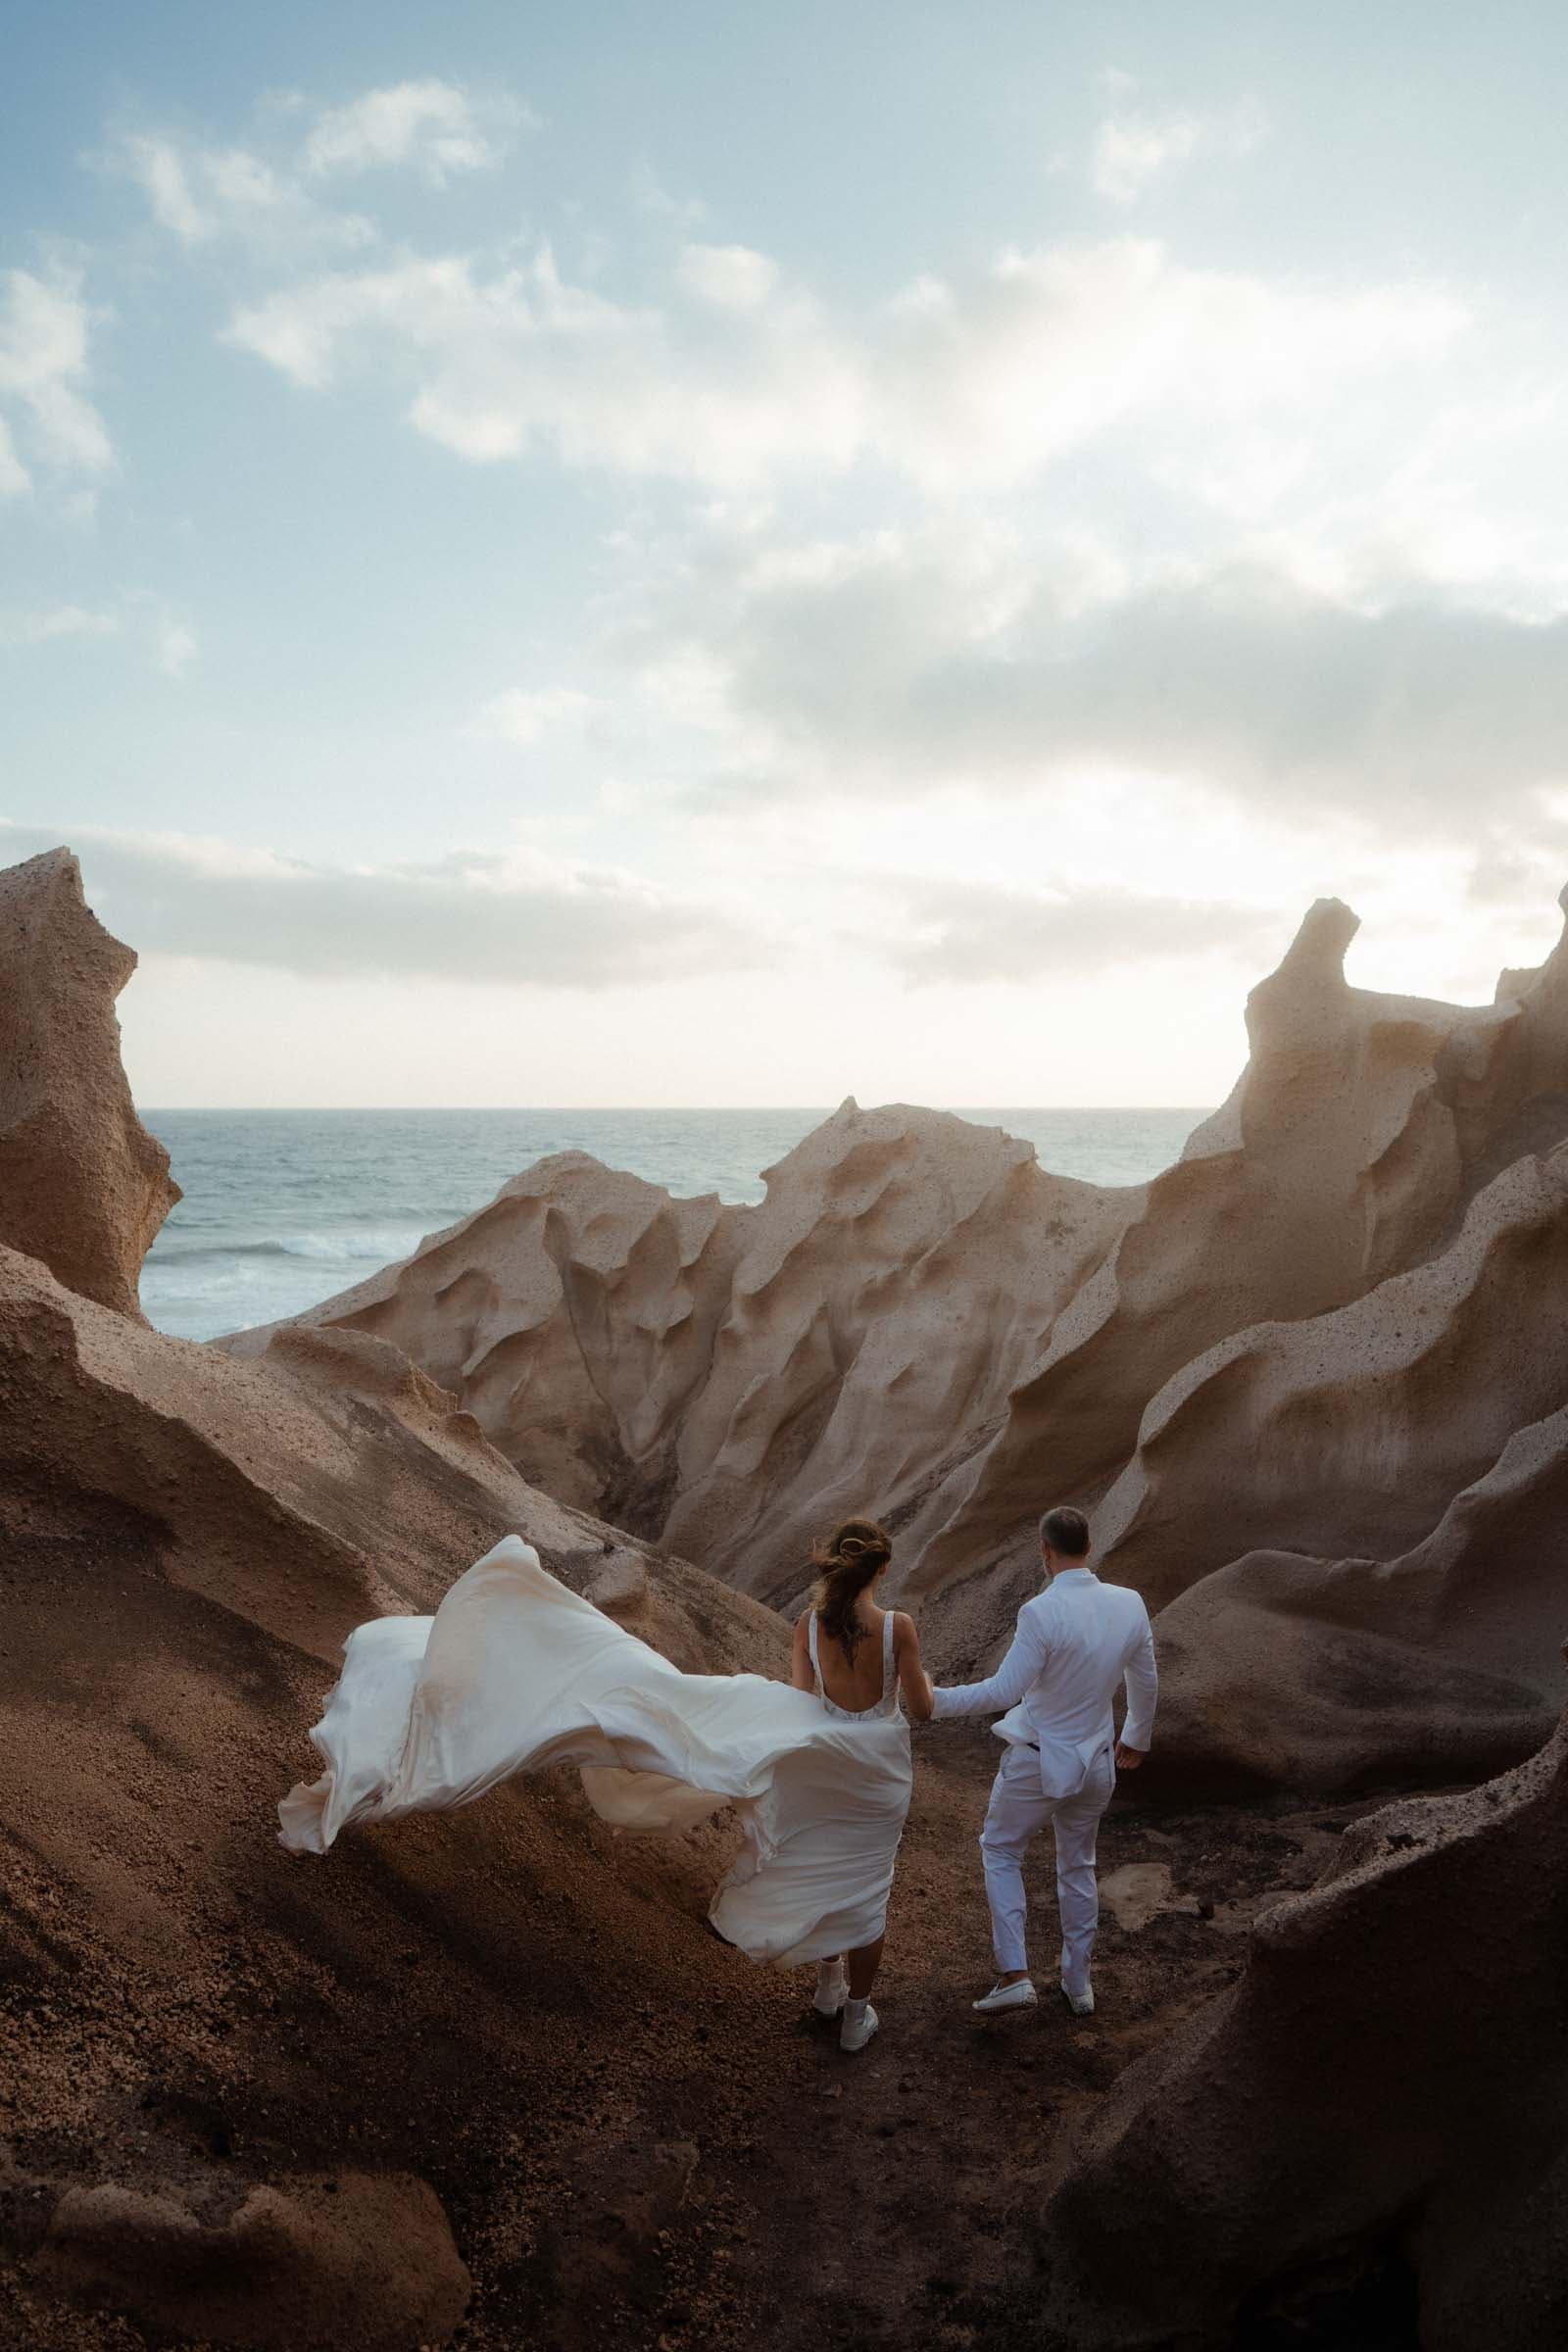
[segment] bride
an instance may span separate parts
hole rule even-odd
[[[760,1676],[688,1676],[546,1572],[530,1544],[509,1535],[453,1585],[433,1617],[384,1617],[358,1628],[346,1642],[344,1670],[311,1738],[327,1769],[280,1800],[281,1842],[292,1851],[324,1853],[348,1824],[468,1803],[513,1775],[564,1761],[578,1764],[589,1802],[610,1823],[642,1830],[683,1831],[735,1802],[746,1842],[710,1910],[716,1931],[755,1959],[782,1967],[819,1962],[814,2007],[831,2016],[842,2007],[841,2047],[860,2050],[878,2028],[868,1997],[881,1951],[894,1866],[912,1788],[909,1739],[900,1697],[918,1721],[933,1705],[912,1621],[877,1607],[872,1590],[892,1558],[892,1540],[871,1520],[850,1519],[814,1556],[820,1583],[797,1628],[791,1687]]]

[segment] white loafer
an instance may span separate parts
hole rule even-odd
[[[837,2016],[845,2005],[848,1996],[847,1972],[841,1960],[830,1970],[819,1970],[812,2002],[813,2010],[825,2017]]]
[[[1026,1978],[1007,1985],[996,1984],[989,1993],[973,2000],[972,2009],[978,2013],[988,2015],[1036,2005],[1038,1996],[1031,1981]]]
[[[840,2048],[851,2053],[862,2050],[879,2030],[879,2020],[871,2003],[867,1999],[864,2003],[846,2002],[840,2036]]]
[[[1079,1993],[1075,1993],[1062,1982],[1060,1987],[1061,1993],[1073,2015],[1080,2017],[1094,2014],[1096,2006],[1095,1997],[1092,1986],[1088,1985]]]

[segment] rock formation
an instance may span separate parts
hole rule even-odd
[[[469,2282],[439,2202],[420,2180],[353,2174],[256,2186],[229,2218],[206,2221],[172,2195],[155,2196],[108,2184],[71,2188],[55,2200],[35,2263],[40,2275],[67,2292],[189,2337],[273,2352],[328,2343],[344,2352],[407,2352],[411,2345],[447,2342],[468,2306]]]
[[[1390,1556],[1431,1533],[1452,1496],[1494,1462],[1510,1435],[1568,1400],[1568,1148],[1514,1162],[1477,1196],[1450,1247],[1331,1314],[1243,1330],[1195,1357],[1148,1404],[1133,1457],[1096,1513],[1096,1540],[1111,1574],[1138,1587],[1156,1607],[1204,1574],[1253,1547]]]
[[[1540,1746],[1568,1696],[1568,1672],[1555,1644],[1568,1611],[1568,1406],[1513,1434],[1487,1473],[1456,1496],[1430,1537],[1396,1559],[1326,1559],[1270,1549],[1249,1553],[1189,1587],[1157,1619],[1161,1672],[1160,1741],[1167,1783],[1235,1788],[1250,1784],[1321,1790],[1456,1781],[1497,1769]]]
[[[653,1851],[597,1824],[571,1775],[502,1789],[484,1806],[335,1853],[330,1871],[300,1866],[276,1845],[274,1801],[299,1771],[346,1632],[377,1610],[424,1610],[503,1530],[520,1529],[555,1572],[692,1671],[786,1670],[787,1630],[757,1602],[530,1488],[452,1398],[388,1344],[360,1332],[286,1332],[246,1362],[158,1334],[131,1312],[140,1248],[122,1248],[134,1137],[108,1008],[129,962],[84,914],[71,861],[52,858],[0,881],[0,897],[45,968],[15,965],[10,1036],[39,1041],[27,1066],[64,1106],[21,1121],[27,1200],[73,1201],[84,1236],[124,1277],[113,1304],[89,1298],[78,1258],[70,1288],[37,1252],[0,1249],[0,2340],[42,2352],[178,2339],[310,2352],[324,2342],[388,2352],[448,2341],[469,2298],[450,2221],[486,2262],[484,2348],[529,2339],[539,2300],[492,2233],[519,2242],[550,2148],[618,2133],[627,2199],[643,2184],[670,2072],[710,2038],[720,2065],[771,1990],[699,1924],[735,1834],[721,1823]],[[580,2056],[588,2033],[618,2050],[612,2098]],[[663,2249],[641,2241],[621,2268],[644,2297]],[[587,2337],[611,2325],[586,2268],[578,2296]],[[50,1061],[74,1018],[78,1057],[51,1076]],[[585,2224],[611,2227],[585,2191]]]
[[[76,859],[62,848],[0,872],[0,1243],[42,1260],[71,1289],[129,1315],[137,1313],[140,1265],[153,1239],[180,1193],[169,1176],[169,1156],[138,1121],[121,1063],[115,1003],[136,966],[136,956],[105,931],[85,904]]]
[[[624,1974],[662,2017],[731,2007],[741,2033],[757,1996],[743,1969],[698,1923],[734,1833],[718,1825],[649,1856],[596,1826],[572,1777],[512,1787],[478,1807],[308,1868],[275,1844],[275,1798],[311,1761],[307,1742],[348,1630],[372,1612],[432,1607],[453,1576],[509,1527],[528,1535],[554,1571],[692,1671],[786,1670],[787,1631],[755,1601],[531,1491],[452,1400],[384,1343],[353,1333],[285,1333],[254,1362],[177,1342],[64,1289],[38,1261],[0,1249],[0,1579],[6,1696],[0,1720],[0,2341],[39,2346],[142,2342],[140,2334],[55,2332],[56,2299],[136,2318],[153,2335],[310,2352],[323,2341],[385,2352],[447,2341],[466,2295],[445,2216],[493,2198],[522,2119],[559,2133],[563,2100],[580,2123],[592,2113],[571,2063],[585,2018],[625,2047]]]
[[[1326,1880],[1260,1917],[1244,1977],[1166,2046],[1125,2076],[1046,2212],[1051,2239],[1071,2251],[1099,2314],[1074,2340],[1119,2345],[1233,2341],[1232,2323],[1249,2316],[1263,2342],[1260,2321],[1309,2311],[1315,2295],[1381,2270],[1402,2296],[1412,2343],[1417,2302],[1422,2352],[1544,2352],[1568,2332],[1568,1722],[1538,1756],[1506,1777],[1460,1795],[1398,1803],[1351,1828]]]
[[[113,1053],[114,961],[59,859],[0,882],[63,975],[19,973],[12,1035],[56,1039],[73,1004],[98,1008],[55,1127],[18,1080],[21,1201],[48,1202],[51,1136],[107,1283],[0,1244],[0,2341],[58,2352],[181,2339],[287,2351],[544,2341],[711,2352],[791,2324],[787,2342],[1018,2339],[1020,2304],[987,2301],[1006,2248],[1028,2333],[1054,2352],[1344,2339],[1332,2311],[1381,2300],[1393,2341],[1440,2352],[1545,2352],[1568,2327],[1568,1719],[1534,1760],[1466,1794],[1404,1800],[1349,1829],[1322,1882],[1261,1913],[1242,1974],[1208,1875],[1283,1846],[1299,1887],[1348,1812],[1200,1814],[1129,1860],[1121,1881],[1162,1891],[1108,1932],[1100,1957],[1126,2014],[1059,2028],[1048,2102],[1018,2097],[1027,2056],[974,2034],[926,1940],[888,2006],[942,1977],[923,2019],[947,2091],[932,2153],[894,2040],[856,2077],[825,2080],[775,1978],[738,1963],[700,1925],[732,1828],[646,1846],[593,1819],[569,1775],[501,1788],[476,1807],[342,1841],[326,1867],[285,1858],[271,1825],[348,1628],[376,1609],[428,1609],[457,1570],[514,1526],[574,1588],[689,1669],[783,1671],[787,1629],[762,1605],[648,1540],[670,1530],[756,1591],[794,1592],[816,1526],[851,1502],[893,1516],[934,1643],[960,1657],[987,1646],[1030,1562],[1016,1536],[1044,1493],[1095,1501],[1111,1563],[1162,1598],[1164,1785],[1328,1788],[1462,1776],[1526,1754],[1561,1704],[1568,1435],[1562,1321],[1568,982],[1560,955],[1478,1012],[1366,997],[1343,984],[1344,910],[1322,908],[1251,1007],[1253,1057],[1233,1101],[1148,1191],[1106,1193],[1045,1176],[1012,1139],[930,1112],[842,1110],[778,1167],[758,1209],[681,1200],[570,1153],[527,1172],[483,1212],[316,1315],[215,1350],[162,1338],[129,1312],[145,1235],[125,1210],[136,1129]],[[955,1905],[956,1828],[976,1807],[926,1761],[896,1901],[937,1935]],[[798,2246],[840,2213],[847,2121],[885,2149],[822,2281],[801,2283]],[[1015,2126],[1002,2205],[993,2119],[1003,2069]],[[1241,1975],[1165,2040],[1161,2020]],[[1148,2050],[1101,2105],[1118,2051]]]
[[[424,1243],[415,1256],[300,1317],[294,1328],[348,1328],[390,1340],[460,1396],[493,1442],[547,1491],[686,1551],[740,1588],[778,1599],[801,1591],[812,1541],[837,1513],[895,1504],[939,1474],[945,1457],[994,1421],[1054,1320],[1143,1197],[1045,1175],[1027,1144],[949,1115],[895,1105],[867,1112],[849,1102],[766,1175],[767,1199],[755,1208],[680,1199],[576,1152],[555,1155],[509,1184],[485,1210]],[[267,1344],[266,1330],[225,1343],[237,1354]]]
[[[1486,1166],[1488,1069],[1521,1011],[1516,999],[1475,1010],[1357,990],[1346,983],[1342,961],[1357,921],[1339,902],[1318,902],[1279,968],[1248,1001],[1250,1058],[1229,1102],[1191,1138],[1181,1160],[1149,1186],[1147,1203],[1055,1325],[1039,1366],[1012,1392],[1004,1423],[959,1478],[919,1513],[915,1532],[925,1543],[919,1585],[933,1590],[1019,1539],[1042,1494],[1092,1501],[1129,1459],[1146,1405],[1167,1380],[1226,1337],[1260,1322],[1292,1322],[1341,1307],[1430,1251],[1461,1214]],[[1568,1018],[1555,1029],[1555,1069],[1543,1046],[1508,1069],[1508,1119],[1560,1140],[1568,1128]]]
[[[709,1578],[541,1495],[485,1441],[472,1417],[387,1344],[357,1333],[281,1330],[262,1358],[243,1362],[127,1322],[64,1290],[35,1262],[0,1250],[0,1373],[9,1409],[0,1420],[0,1524],[14,1541],[92,1536],[99,1503],[160,1576],[330,1664],[351,1626],[384,1610],[432,1609],[448,1583],[506,1531],[522,1531],[550,1569],[578,1591],[621,1569],[612,1612],[684,1665],[710,1671],[751,1670],[776,1658],[781,1636],[772,1614]]]
[[[800,1596],[811,1539],[840,1511],[865,1507],[889,1521],[900,1541],[892,1591],[918,1602],[928,1649],[940,1668],[966,1667],[992,1652],[1034,1577],[1033,1519],[1047,1499],[1093,1505],[1108,1566],[1160,1604],[1252,1549],[1403,1560],[1519,1430],[1568,1398],[1568,1356],[1558,1337],[1568,1101],[1568,953],[1502,980],[1494,1004],[1468,1008],[1353,989],[1342,969],[1356,918],[1322,901],[1248,1007],[1250,1058],[1230,1100],[1149,1187],[1106,1192],[1046,1175],[1015,1140],[938,1113],[846,1105],[767,1175],[767,1199],[754,1209],[682,1200],[574,1153],[545,1161],[407,1260],[298,1320],[388,1338],[462,1398],[494,1443],[532,1479],[784,1606]],[[1503,1711],[1534,1730],[1558,1685],[1553,1664]],[[225,1343],[240,1355],[268,1343],[264,1331]],[[1472,1763],[1499,1760],[1488,1730]]]

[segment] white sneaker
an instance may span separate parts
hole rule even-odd
[[[972,2008],[975,2012],[988,2015],[1036,2005],[1038,1996],[1030,1980],[1026,1978],[1011,1984],[995,1985],[990,1992],[973,2001]]]
[[[1063,1981],[1060,1986],[1062,1995],[1073,2015],[1081,2017],[1093,2014],[1096,2007],[1095,1996],[1091,1985],[1087,1984],[1081,1992],[1074,1993]]]
[[[841,2050],[854,2053],[862,2050],[879,2030],[878,2016],[868,2000],[858,2002],[852,1999],[846,1999],[840,2035]]]
[[[826,2017],[837,2016],[844,2007],[848,1996],[847,1972],[843,1961],[839,1960],[830,1966],[819,1966],[812,2006],[817,2013]]]

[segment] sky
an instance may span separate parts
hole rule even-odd
[[[1118,6],[684,0],[90,5],[13,0],[0,107],[0,862],[69,842],[99,914],[142,958],[121,1004],[128,1071],[142,1104],[291,1104],[1164,1103],[1219,1101],[1244,1057],[1243,1003],[1317,896],[1344,897],[1363,918],[1347,969],[1359,985],[1477,1001],[1554,944],[1568,860],[1568,21],[1557,7],[1129,0]]]

